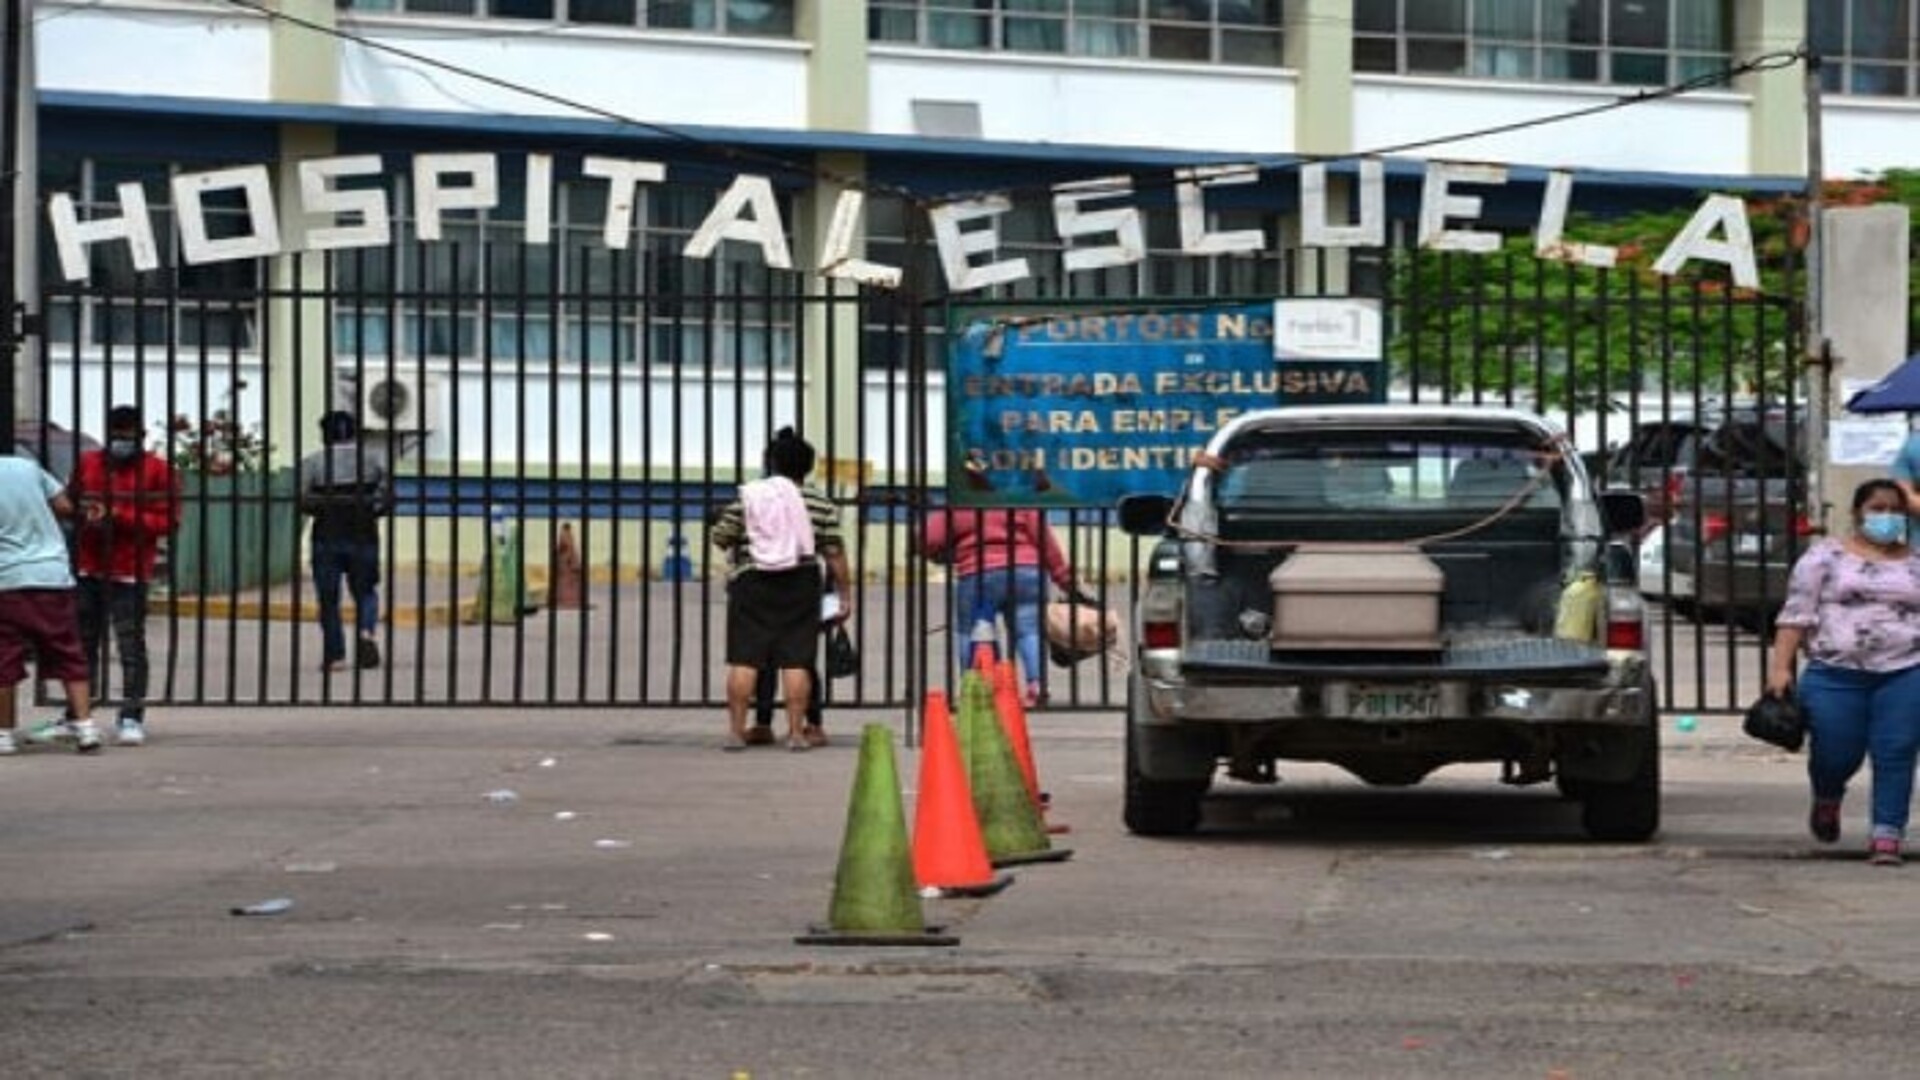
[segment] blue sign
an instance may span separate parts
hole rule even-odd
[[[956,326],[949,352],[947,394],[949,405],[948,491],[950,503],[975,506],[1110,506],[1124,494],[1175,491],[1210,436],[1237,415],[1280,402],[1286,373],[1275,364],[1270,303],[1204,309],[1083,313],[1008,313],[971,318]]]

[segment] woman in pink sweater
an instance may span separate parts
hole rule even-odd
[[[1037,705],[1044,696],[1042,677],[1042,623],[1048,578],[1069,594],[1077,591],[1074,575],[1061,546],[1040,510],[997,510],[940,509],[930,513],[921,530],[921,549],[928,558],[952,565],[956,585],[950,625],[959,669],[969,667],[969,634],[976,621],[1002,619],[1008,629],[1024,680],[1026,704]]]

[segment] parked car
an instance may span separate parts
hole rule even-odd
[[[1136,660],[1129,684],[1123,820],[1135,834],[1192,832],[1217,769],[1246,782],[1274,782],[1279,760],[1328,761],[1375,785],[1415,784],[1436,768],[1458,762],[1497,762],[1507,783],[1557,781],[1563,794],[1580,801],[1588,835],[1607,840],[1644,841],[1660,821],[1657,692],[1647,660],[1644,605],[1636,588],[1631,539],[1643,522],[1643,500],[1634,492],[1598,493],[1553,424],[1523,411],[1455,406],[1283,407],[1243,415],[1215,434],[1177,499],[1150,494],[1121,501],[1120,524],[1137,535],[1156,537],[1136,615]]]
[[[1695,609],[1759,627],[1769,621],[1784,599],[1790,566],[1807,545],[1813,528],[1806,510],[1807,474],[1803,440],[1784,406],[1734,408],[1639,426],[1633,437],[1608,460],[1606,481],[1632,486],[1648,499],[1648,528],[1662,528],[1660,587],[1657,591],[1683,610]]]

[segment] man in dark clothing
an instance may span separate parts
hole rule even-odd
[[[310,561],[323,635],[323,671],[334,672],[344,669],[347,661],[341,610],[341,577],[345,577],[354,602],[357,634],[354,663],[360,668],[376,668],[381,661],[376,639],[379,612],[376,588],[380,580],[378,523],[391,507],[391,476],[383,455],[357,442],[357,424],[351,414],[336,410],[322,417],[320,425],[325,446],[301,460],[299,498],[302,512],[312,516]]]

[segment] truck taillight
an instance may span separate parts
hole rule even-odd
[[[1148,621],[1142,623],[1142,646],[1147,649],[1177,649],[1180,645],[1180,630],[1177,622],[1169,621]]]
[[[1624,588],[1612,588],[1608,590],[1605,631],[1605,646],[1611,650],[1645,651],[1646,646],[1645,603],[1636,590]]]
[[[1724,537],[1730,532],[1731,522],[1727,515],[1720,513],[1707,513],[1702,516],[1701,523],[1701,537],[1703,543],[1710,544]]]

